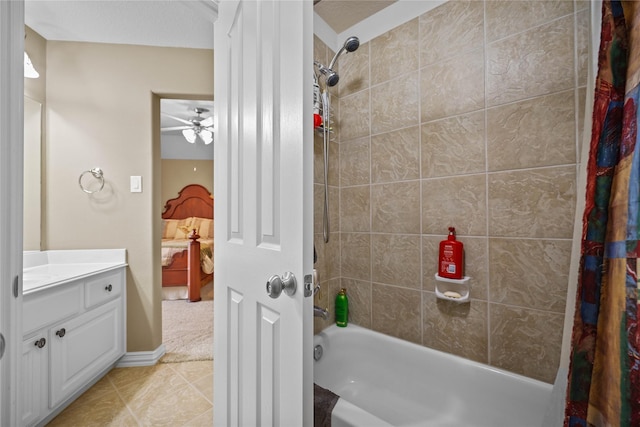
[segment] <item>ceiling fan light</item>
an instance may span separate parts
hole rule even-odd
[[[210,144],[213,140],[213,135],[211,131],[207,130],[202,130],[199,134],[202,140],[203,140],[206,145]]]
[[[190,143],[195,143],[196,139],[196,134],[194,130],[192,129],[184,129],[182,132],[183,135],[186,140]]]
[[[38,78],[39,74],[34,67],[28,55],[25,50],[24,55],[24,77],[31,78]]]

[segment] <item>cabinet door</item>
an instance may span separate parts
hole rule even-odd
[[[20,382],[21,390],[21,426],[27,426],[32,425],[40,420],[47,408],[48,374],[47,366],[48,358],[48,346],[44,332],[32,338],[23,341],[22,369]]]
[[[122,337],[123,326],[122,301],[118,299],[94,309],[66,322],[62,322],[49,330],[51,346],[50,351],[50,408],[54,407],[85,385],[104,369],[116,361],[124,352],[124,343]]]

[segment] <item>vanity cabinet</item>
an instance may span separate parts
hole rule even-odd
[[[110,370],[125,351],[125,268],[116,269],[34,292],[24,296],[23,304],[24,324],[22,376],[22,425],[27,426],[38,424],[51,418]]]

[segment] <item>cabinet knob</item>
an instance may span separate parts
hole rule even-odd
[[[41,339],[35,341],[35,346],[39,348],[43,348],[46,344],[46,340],[45,338],[41,338]]]
[[[56,332],[56,335],[60,337],[61,338],[65,336],[66,332],[65,328],[62,328]]]
[[[110,283],[109,285],[105,287],[105,291],[110,292],[112,291],[112,286]]]

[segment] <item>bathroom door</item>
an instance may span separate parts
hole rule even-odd
[[[312,426],[313,407],[312,366],[312,297],[304,297],[304,276],[311,275],[313,266],[312,203],[313,138],[312,131],[312,1],[247,0],[220,2],[215,29],[214,61],[215,89],[215,199],[214,426]],[[284,276],[288,271],[298,280],[295,292],[283,292],[275,299],[267,294],[267,281],[274,275]],[[274,295],[278,280],[272,280],[271,290]]]
[[[0,48],[0,331],[6,343],[4,354],[0,361],[0,425],[13,426],[18,424],[17,391],[19,366],[22,353],[21,335],[22,319],[21,303],[22,249],[23,179],[23,102],[24,98],[23,79],[24,25],[24,1],[0,1]]]

